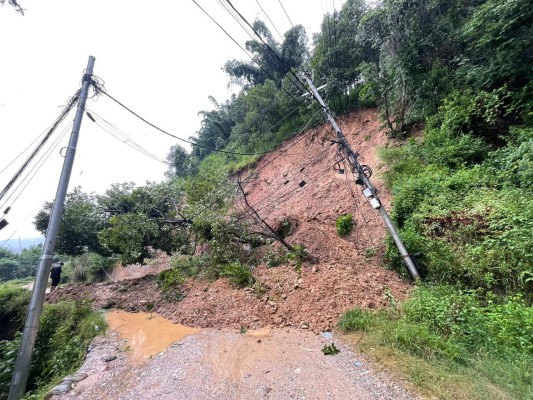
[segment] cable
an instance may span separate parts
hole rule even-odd
[[[295,137],[301,134],[300,138],[296,140],[289,146],[284,150],[282,150],[285,145],[291,142],[286,142],[281,146],[276,149],[272,150],[271,152],[278,150],[281,152],[271,160],[248,175],[241,183],[244,183],[268,165],[278,158],[284,153],[301,141],[307,135],[301,135],[313,120],[314,118],[321,110],[315,113],[307,122]],[[205,206],[191,217],[188,219],[192,219],[196,218],[218,201],[215,200]],[[235,184],[225,192],[222,194],[224,195],[228,194],[237,188],[239,184]],[[309,131],[313,133],[313,130]]]
[[[45,136],[34,150],[8,183],[0,193],[0,200],[4,197],[9,190],[20,176],[31,161],[41,149],[60,123],[64,120],[74,106],[78,100],[80,92],[79,89],[72,98],[68,101],[67,105],[58,118],[52,125],[52,126],[48,131]]]
[[[207,149],[213,151],[229,154],[236,155],[261,155],[269,153],[274,150],[263,152],[247,152],[249,153],[228,151],[207,146],[184,139],[183,139],[168,132],[148,121],[109,94],[105,91],[95,86],[95,89],[100,93],[105,95],[129,112],[148,125],[161,132],[171,137],[194,146]]]
[[[321,161],[334,143],[332,141],[331,145],[314,156],[307,162],[302,166],[297,166],[291,170],[291,176],[293,171],[297,168],[299,171],[298,173],[293,175],[293,180],[298,174],[302,174],[308,178],[303,172],[306,167],[311,164]],[[289,183],[289,180],[285,180],[285,181],[281,183],[276,189],[267,196],[255,203],[254,206],[255,208],[267,200],[271,196],[284,186]]]
[[[295,77],[296,81],[300,83],[306,92],[308,92],[312,97],[313,95],[312,93],[301,80],[286,64],[268,44],[264,40],[260,34],[257,31],[246,19],[233,5],[230,0],[225,0],[231,7],[239,16],[254,32],[254,33],[261,41],[272,53],[285,68],[288,74],[290,74]],[[291,79],[291,83],[295,84],[294,83]]]
[[[166,161],[158,157],[144,148],[134,140],[131,136],[124,132],[92,110],[85,110],[90,119],[94,122],[103,130],[108,133],[116,139],[121,142],[135,150],[153,159],[154,160],[167,165]],[[106,124],[108,128],[107,128],[101,124]],[[100,121],[96,121],[97,118]],[[90,118],[95,117],[96,119]]]
[[[20,181],[18,185],[5,200],[0,209],[3,209],[8,203],[12,196],[22,187],[22,188],[17,195],[13,200],[10,205],[11,207],[14,203],[20,196],[39,171],[43,165],[49,158],[52,153],[57,147],[68,131],[71,126],[72,128],[73,122],[70,122],[63,130],[59,136],[51,145],[49,149],[44,152],[37,161],[31,168],[28,172],[26,176]]]
[[[247,54],[254,63],[274,82],[277,80],[267,71],[246,51],[226,30],[206,11],[194,0],[192,0],[198,8],[216,24],[236,45]],[[295,101],[300,104],[302,104],[301,100],[299,100],[292,94],[288,90],[284,88],[282,84],[279,87]],[[306,107],[305,111],[308,115],[312,117],[311,113]],[[311,92],[307,89],[304,84],[304,87],[309,94]],[[297,87],[292,80],[289,79],[294,86]],[[248,23],[249,27],[251,25]],[[263,39],[259,36],[261,40]],[[274,51],[275,56],[277,56]]]
[[[16,161],[34,144],[36,143],[36,141],[46,132],[42,132],[44,133],[39,134],[27,147],[10,162],[0,172],[1,173],[3,173],[5,171]],[[47,128],[48,129],[51,127]]]
[[[281,1],[282,0],[278,0],[284,12],[292,27],[294,28],[294,24],[292,22],[290,18]]]
[[[194,0],[192,0],[199,9],[203,12],[233,41],[241,50],[245,52],[248,56],[274,83],[277,80],[267,71],[239,44],[221,25]],[[298,102],[298,100],[280,84],[281,89],[287,93],[294,100]]]
[[[256,0],[256,1],[259,6],[261,10],[267,18],[271,24],[272,26],[278,34],[283,41],[284,39],[284,37],[280,33],[273,22],[268,15],[261,5],[258,0]]]

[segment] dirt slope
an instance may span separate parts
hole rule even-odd
[[[374,308],[387,305],[386,294],[403,300],[411,286],[395,273],[379,267],[385,228],[377,213],[370,207],[348,173],[338,174],[338,168],[345,168],[341,162],[335,165],[339,158],[330,128],[324,126],[310,130],[288,142],[281,150],[271,153],[260,160],[254,170],[242,173],[248,200],[268,222],[274,225],[285,219],[291,219],[294,232],[286,239],[290,243],[303,244],[315,259],[315,263],[304,263],[300,278],[294,267],[289,265],[272,268],[258,266],[253,275],[267,289],[264,293],[250,289],[235,289],[224,279],[215,282],[191,281],[185,284],[185,299],[178,303],[169,303],[162,298],[156,288],[154,276],[149,274],[160,270],[168,264],[168,258],[161,259],[156,266],[135,267],[137,272],[115,274],[116,279],[128,278],[130,280],[96,285],[78,285],[61,288],[50,296],[49,301],[71,298],[91,300],[97,308],[116,307],[131,311],[144,310],[153,305],[153,310],[174,321],[193,327],[261,328],[293,326],[318,332],[333,328],[339,317],[345,310],[356,306]],[[371,166],[375,172],[372,180],[379,190],[384,204],[389,207],[390,199],[380,180],[376,149],[386,144],[386,138],[380,129],[376,113],[372,110],[364,110],[347,116],[339,123],[355,152],[360,153],[360,161]],[[356,227],[349,236],[340,239],[335,232],[335,218],[344,213],[353,213]],[[149,275],[138,279],[130,279],[145,274]]]

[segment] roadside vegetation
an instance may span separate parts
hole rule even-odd
[[[90,304],[69,302],[62,302],[55,304],[45,304],[36,341],[27,389],[26,399],[41,399],[52,386],[65,376],[76,371],[81,365],[85,357],[87,347],[93,338],[97,335],[105,332],[106,326],[105,322],[101,316],[90,309]],[[0,339],[0,399],[7,398],[13,369],[21,339],[21,331],[29,302],[30,292],[10,283],[2,283],[0,287],[0,320],[2,324],[2,335]]]
[[[295,243],[283,248],[283,240],[291,234],[290,220],[272,230],[246,212],[235,210],[236,181],[252,172],[261,153],[273,149],[303,130],[324,122],[318,104],[302,97],[302,87],[290,72],[314,71],[317,85],[327,84],[325,92],[331,109],[338,115],[369,107],[377,108],[391,141],[380,153],[387,170],[382,177],[393,195],[392,218],[412,255],[416,253],[422,280],[407,302],[400,304],[390,297],[391,308],[375,312],[359,309],[348,311],[338,324],[346,332],[358,332],[358,346],[389,367],[395,369],[429,398],[533,398],[533,239],[533,90],[531,60],[533,49],[533,9],[526,0],[415,1],[387,0],[368,4],[362,0],[347,0],[338,12],[324,17],[321,30],[310,43],[304,28],[296,24],[278,42],[262,20],[253,24],[280,58],[274,59],[261,41],[249,40],[245,46],[263,69],[248,61],[230,60],[223,66],[231,83],[241,90],[226,101],[212,99],[213,109],[200,111],[202,126],[191,140],[198,144],[190,152],[178,145],[169,149],[167,181],[136,187],[131,183],[115,184],[104,195],[86,194],[78,187],[68,195],[56,249],[66,262],[64,278],[67,282],[102,281],[115,263],[142,263],[158,250],[170,254],[173,271],[163,273],[156,279],[166,297],[178,301],[182,295],[180,287],[187,278],[215,279],[227,277],[238,287],[254,284],[253,268],[262,263],[270,267],[290,263],[300,272],[308,251]],[[0,252],[0,280],[29,277],[35,272],[20,257]],[[404,274],[405,269],[392,240],[388,240],[383,265]],[[45,233],[52,204],[46,202],[35,218],[35,227]],[[339,217],[336,226],[339,236],[348,235],[354,224],[349,215]],[[15,311],[22,300],[16,296],[9,302]],[[377,257],[376,248],[368,248],[365,257]],[[47,377],[57,374],[43,368]]]

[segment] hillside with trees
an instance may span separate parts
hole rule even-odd
[[[395,370],[428,397],[522,399],[533,397],[533,85],[533,6],[526,0],[407,1],[387,0],[369,3],[362,0],[347,0],[339,11],[324,17],[320,32],[310,39],[302,26],[296,25],[277,40],[265,22],[256,19],[252,25],[258,36],[245,43],[251,60],[228,60],[222,68],[238,92],[228,99],[212,99],[212,110],[201,110],[202,125],[190,139],[194,144],[190,152],[178,144],[169,149],[166,181],[139,187],[129,183],[114,184],[103,196],[84,192],[80,187],[68,194],[56,248],[65,262],[67,283],[103,281],[114,264],[144,263],[160,251],[169,255],[171,268],[156,277],[163,301],[179,301],[197,281],[229,279],[235,286],[264,294],[259,284],[278,265],[286,266],[299,277],[319,260],[334,258],[329,249],[311,248],[320,238],[306,241],[302,226],[316,229],[309,215],[290,218],[304,197],[288,207],[280,198],[287,183],[304,186],[319,176],[303,170],[330,156],[329,171],[347,170],[335,153],[335,135],[324,133],[308,138],[310,130],[327,131],[323,110],[310,94],[301,74],[312,74],[331,110],[350,130],[352,144],[379,146],[373,166],[387,207],[411,255],[415,254],[422,280],[407,295],[401,288],[408,275],[394,242],[381,231],[376,243],[363,240],[357,243],[357,263],[370,263],[379,277],[394,282],[396,292],[385,291],[378,305],[336,298],[336,305],[350,307],[329,327],[362,334],[358,347]],[[351,229],[365,229],[365,217],[349,213],[357,197],[366,202],[355,182],[351,191],[335,200],[339,207],[325,211],[319,222],[327,221],[339,236],[350,235]],[[276,166],[277,178],[268,175],[267,164],[305,136],[308,165],[289,159]],[[35,218],[36,229],[45,234],[52,203],[45,203]],[[382,135],[378,141],[363,125],[376,123]],[[256,191],[262,180],[280,193]],[[0,256],[22,266],[24,251],[18,259],[7,253]],[[373,157],[367,148],[364,157]]]

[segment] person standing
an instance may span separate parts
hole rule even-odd
[[[62,262],[57,262],[52,265],[50,273],[50,277],[52,281],[51,283],[50,292],[54,291],[58,285],[60,281],[62,270],[62,266],[65,264]]]

